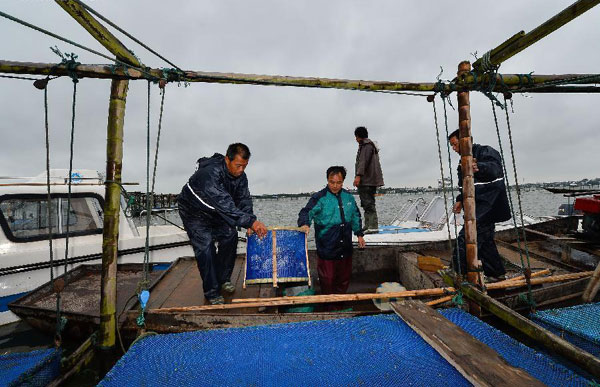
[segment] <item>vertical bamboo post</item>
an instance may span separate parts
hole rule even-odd
[[[273,273],[272,277],[273,281],[273,287],[278,287],[277,261],[277,257],[276,236],[276,230],[272,228],[272,269]]]
[[[107,156],[103,240],[100,318],[100,348],[107,351],[113,349],[116,343],[116,306],[117,294],[116,281],[119,225],[121,176],[123,153],[123,128],[128,87],[128,80],[119,80],[113,79],[111,85],[111,92],[109,106],[107,132]],[[125,46],[108,30],[89,13],[81,3],[75,0],[56,0],[56,3],[68,13],[100,43],[120,60],[135,66],[142,66],[142,64],[129,49]]]
[[[476,211],[472,148],[470,106],[470,95],[469,91],[462,91],[457,93],[459,120],[459,136],[461,160],[461,168],[463,180],[463,203],[467,269],[467,280],[472,283],[483,287],[483,280],[481,272],[481,263],[478,258],[477,249]],[[463,61],[458,66],[457,77],[460,79],[463,75],[468,75],[471,69],[471,65],[469,61]]]
[[[129,80],[113,80],[111,84],[111,92],[109,106],[109,118],[107,128],[107,153],[105,199],[103,239],[100,325],[100,341],[99,345],[101,349],[112,349],[116,343],[116,297],[117,293],[116,282],[120,203],[120,189],[123,153],[123,127],[124,123],[126,99]]]

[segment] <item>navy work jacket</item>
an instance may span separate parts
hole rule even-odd
[[[239,226],[249,229],[256,219],[253,210],[252,202],[249,190],[247,177],[245,173],[238,177],[232,176],[227,169],[224,156],[216,152],[212,157],[206,157],[198,159],[198,168],[183,187],[178,199],[179,207],[191,215],[199,216],[214,224],[226,223],[232,227]]]
[[[511,219],[511,215],[504,178],[501,155],[493,148],[485,145],[473,144],[472,148],[473,158],[477,159],[478,172],[474,173],[476,216],[477,222],[483,224],[495,223],[505,221]],[[462,190],[462,173],[460,163],[458,169],[458,175],[459,185]],[[462,193],[455,199],[462,202]]]

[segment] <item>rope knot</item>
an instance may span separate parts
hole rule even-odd
[[[61,64],[65,66],[69,74],[69,77],[73,80],[74,84],[78,82],[78,77],[75,70],[77,66],[82,64],[76,60],[79,56],[74,53],[63,53],[59,50],[57,46],[49,47],[53,52],[61,58]]]

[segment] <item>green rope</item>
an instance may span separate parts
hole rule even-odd
[[[146,211],[147,209],[146,218],[146,226],[145,249],[143,265],[144,282],[148,281],[149,248],[149,235],[151,212],[150,182],[150,109],[151,103],[150,88],[151,84],[148,80],[147,87],[147,127],[146,150]]]
[[[454,195],[455,190],[454,186],[452,166],[450,144],[449,141],[446,141],[447,149],[448,160],[449,174],[452,194]],[[446,98],[442,95],[441,95],[443,103],[444,111],[444,120],[445,124],[446,140],[449,136],[448,121],[446,103]],[[456,249],[457,255],[459,251],[458,232],[458,228],[455,216],[454,226],[455,236]],[[459,272],[460,274],[461,270],[460,263],[460,259],[457,259]]]
[[[445,182],[444,169],[442,158],[442,154],[441,150],[440,139],[436,106],[435,100],[435,96],[434,94],[432,101],[435,127],[437,143],[439,164],[442,182],[442,186],[444,199],[444,203],[446,219],[446,223],[448,234],[448,244],[451,251],[452,245],[451,240],[450,221],[448,211],[448,202]]]
[[[512,218],[518,247],[522,270],[525,277],[528,288],[529,305],[533,308],[533,301],[531,291],[531,285],[529,276],[525,273],[525,265],[521,248],[521,245],[514,206],[512,199],[512,195],[510,192],[508,181],[508,176],[502,142],[497,117],[495,104],[492,102],[491,104],[496,130],[499,146],[503,171],[503,178],[506,188],[508,191],[508,196]],[[527,268],[531,274],[529,255],[527,252]],[[521,213],[522,228],[524,227],[522,215]],[[514,154],[511,141],[511,152]],[[520,197],[519,191],[517,187],[517,195]],[[513,162],[514,164],[514,157]]]
[[[465,302],[464,301],[462,292],[459,290],[458,289],[456,294],[452,299],[452,303],[457,306],[461,306],[464,305]]]
[[[518,181],[518,177],[513,143],[512,136],[512,131],[509,118],[508,109],[505,109],[510,148],[513,170],[515,181],[515,186],[517,194],[518,203],[522,229],[523,231],[523,238],[528,268],[531,274],[530,256],[529,256],[527,240],[525,229],[520,191],[520,187]],[[530,305],[535,306],[532,296],[531,284],[530,279],[526,275],[526,281],[528,285],[528,293],[530,300]],[[505,98],[505,106],[506,104],[506,96]]]
[[[77,66],[81,64],[81,63],[75,60],[79,57],[76,54],[72,53],[69,54],[65,53],[64,54],[59,50],[57,46],[50,48],[53,52],[61,58],[61,64],[65,65],[68,72],[70,78],[76,83],[78,82],[78,77],[75,70]],[[54,68],[59,65],[52,67]]]
[[[128,68],[132,68],[137,70],[146,75],[147,79],[156,79],[156,77],[149,73],[143,68],[131,65],[117,59],[106,55],[82,45],[63,37],[29,23],[0,11],[0,16],[18,23],[22,25],[47,35],[67,43],[84,50],[107,59],[112,62],[115,62],[119,64]]]
[[[182,73],[184,72],[177,66],[156,52],[139,40],[134,37],[130,34],[96,11],[86,4],[79,0],[73,0],[93,14],[117,30],[141,46],[155,55],[169,64],[175,68]]]

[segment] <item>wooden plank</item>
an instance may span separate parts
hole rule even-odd
[[[161,279],[151,291],[150,298],[147,305],[147,309],[160,308],[170,296],[181,281],[186,275],[190,269],[195,265],[195,261],[192,259],[185,259],[177,263],[166,276]]]
[[[203,284],[197,266],[194,261],[193,265],[188,266],[185,275],[179,283],[173,282],[171,286],[172,291],[163,304],[163,307],[204,305],[205,301],[203,289]]]
[[[521,386],[544,386],[544,384],[530,375],[524,370],[511,365],[495,351],[452,323],[432,308],[418,301],[406,300],[391,303],[393,310],[418,334],[471,383],[476,386],[504,386],[508,387]]]

